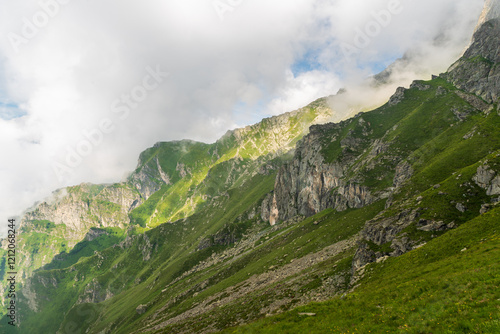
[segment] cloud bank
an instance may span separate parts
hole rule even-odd
[[[386,0],[298,0],[291,1],[235,0],[208,1],[204,0],[146,1],[118,0],[83,1],[71,0],[24,0],[20,2],[5,2],[0,17],[0,182],[0,234],[5,233],[6,218],[18,215],[35,201],[46,197],[55,189],[84,182],[102,183],[121,181],[135,166],[139,153],[156,142],[186,138],[208,142],[214,141],[229,129],[257,122],[262,118],[299,108],[319,97],[336,93],[341,87],[350,87],[350,98],[334,107],[338,112],[337,118],[346,117],[352,110],[352,105],[382,104],[398,85],[407,85],[412,80],[444,71],[460,54],[468,42],[482,7],[483,0],[404,1]],[[392,75],[392,85],[382,91],[367,92],[362,82],[406,53],[407,59]]]

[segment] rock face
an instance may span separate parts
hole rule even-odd
[[[226,227],[212,236],[210,236],[202,240],[198,246],[198,250],[202,250],[216,245],[220,245],[225,246],[235,244],[238,240],[235,231],[227,228]]]
[[[500,1],[498,0],[486,0],[485,3],[484,8],[479,20],[476,28],[475,31],[477,31],[483,24],[492,19],[499,18],[500,16]]]
[[[156,159],[156,163],[152,164],[147,164],[142,167],[139,171],[135,173],[130,177],[130,181],[138,191],[146,201],[150,196],[156,192],[161,189],[164,184],[169,184],[170,182],[168,175],[162,170],[158,162],[158,159]]]
[[[403,87],[398,87],[396,91],[391,97],[389,101],[389,104],[392,105],[396,105],[403,99],[404,95],[404,92],[407,90]]]
[[[460,60],[451,66],[447,73],[442,75],[446,79],[459,88],[480,97],[485,101],[489,103],[498,103],[500,100],[500,68],[497,63],[500,63],[500,19],[497,17],[487,21],[479,27],[475,34],[471,45]],[[492,15],[498,16],[497,12],[499,6],[497,1],[493,1],[495,10],[491,11]]]
[[[408,179],[410,179],[413,174],[413,169],[411,165],[406,161],[404,161],[397,165],[396,170],[395,176],[393,181],[393,185],[396,189],[401,187]]]
[[[128,227],[130,220],[128,214],[134,207],[141,203],[141,198],[139,193],[127,184],[103,185],[82,184],[78,186],[65,188],[54,192],[52,197],[40,203],[25,213],[21,220],[20,227],[18,265],[17,269],[21,283],[37,269],[42,267],[58,256],[59,253],[72,248],[82,240],[91,241],[98,237],[106,232],[97,228],[116,227],[124,229]],[[2,248],[6,250],[6,243],[2,243]]]
[[[274,225],[278,220],[287,220],[297,215],[310,216],[331,207],[341,212],[349,208],[359,208],[373,202],[375,198],[367,187],[361,185],[354,180],[345,177],[345,170],[349,167],[354,157],[341,162],[326,163],[322,151],[323,128],[338,127],[338,124],[327,124],[327,125],[311,127],[310,133],[298,144],[294,159],[290,162],[281,167],[276,178],[274,193],[272,199],[266,199],[271,208],[264,208],[265,217],[269,216],[270,224]],[[341,140],[342,147],[349,149],[356,149],[362,140],[355,136],[347,136]]]
[[[500,175],[497,175],[497,173],[487,165],[482,166],[478,167],[477,173],[473,178],[473,180],[477,185],[486,190],[486,195],[491,196],[500,195]]]
[[[97,279],[94,278],[91,282],[89,282],[82,293],[79,297],[77,304],[94,303],[99,303],[109,299],[114,295],[108,290],[103,290]]]
[[[221,141],[228,138],[234,139],[239,147],[237,156],[254,159],[263,153],[267,152],[271,153],[273,157],[279,156],[295,148],[296,139],[300,138],[308,132],[310,124],[321,124],[330,120],[334,114],[326,99],[319,99],[310,104],[309,106],[290,112],[264,119],[260,123],[229,131],[224,136]]]
[[[142,305],[142,304],[138,306],[137,306],[136,310],[137,314],[142,315],[140,314],[144,314],[147,310],[147,305]]]
[[[99,186],[88,184],[82,184],[82,185],[57,191],[54,195],[52,199],[45,201],[38,205],[31,211],[27,212],[23,218],[21,225],[29,224],[29,221],[36,220],[46,220],[58,224],[64,224],[71,233],[80,240],[84,237],[88,230],[92,227],[118,227],[123,228],[127,226],[129,222],[128,214],[141,200],[139,194],[129,187],[125,185]]]
[[[91,228],[93,229],[91,229],[89,230],[84,239],[86,241],[92,241],[98,238],[103,235],[109,235],[109,233],[104,230]]]

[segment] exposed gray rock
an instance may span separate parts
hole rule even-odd
[[[35,291],[34,290],[32,281],[29,279],[27,279],[24,284],[23,287],[23,292],[22,290],[23,295],[27,300],[27,304],[30,309],[35,312],[38,312],[38,308],[37,295]]]
[[[355,157],[348,156],[341,162],[326,163],[321,152],[322,145],[321,141],[323,129],[336,128],[338,124],[329,124],[322,126],[312,126],[309,133],[300,143],[296,150],[294,159],[280,168],[276,178],[273,197],[270,209],[264,209],[265,218],[269,212],[271,225],[280,220],[287,220],[298,215],[311,216],[330,207],[340,211],[350,208],[359,208],[372,203],[376,197],[372,195],[369,189],[353,180],[344,179],[344,170]],[[355,150],[358,146],[361,139],[348,134],[341,143],[345,149]],[[365,123],[360,117],[359,122],[361,127],[365,128]],[[265,204],[270,204],[268,199]]]
[[[483,165],[477,168],[477,174],[473,178],[473,180],[477,185],[486,190],[487,195],[490,196],[500,195],[500,175],[498,175],[496,171],[492,170],[488,165]]]
[[[369,263],[373,262],[376,260],[376,256],[374,251],[370,249],[368,245],[365,243],[361,243],[361,244],[358,248],[353,259],[353,263],[352,267],[353,273],[360,269],[362,267]]]
[[[491,204],[484,204],[482,206],[481,205],[480,214],[484,214],[490,211],[494,206]]]
[[[394,251],[389,254],[392,256],[398,256],[414,248],[415,246],[415,241],[408,238],[405,234],[400,233],[411,224],[414,223],[419,216],[419,208],[412,211],[407,210],[400,212],[397,216],[389,217],[378,217],[367,222],[361,233],[362,238],[367,241],[370,241],[380,246],[391,241],[391,247]],[[361,244],[353,259],[353,270],[356,270],[371,262],[375,261],[379,258],[387,255],[380,252],[376,253],[369,249],[366,242]]]
[[[496,195],[500,195],[500,177],[498,174],[492,181],[487,191],[487,195],[492,196]]]
[[[129,187],[123,186],[109,186],[103,187],[98,194],[92,195],[92,184],[83,184],[77,187],[72,187],[67,190],[59,190],[63,195],[55,194],[54,198],[46,200],[38,205],[32,210],[26,213],[21,222],[22,226],[28,225],[30,220],[47,220],[59,224],[64,224],[69,231],[68,239],[73,239],[82,240],[91,227],[116,227],[125,228],[130,222],[128,215],[129,211],[133,204],[140,200],[139,195]],[[107,203],[112,203],[117,205],[111,211],[106,208]]]
[[[392,256],[399,256],[413,249],[415,245],[415,242],[409,238],[406,234],[403,234],[392,240],[391,247],[394,251],[389,254]]]
[[[408,179],[410,179],[414,172],[412,166],[406,161],[402,161],[402,162],[398,164],[393,182],[393,186],[397,189],[401,187]]]
[[[87,284],[84,290],[81,295],[80,295],[76,304],[95,303],[99,303],[107,300],[113,297],[113,294],[107,289],[101,286],[95,277],[92,281]]]
[[[273,193],[269,193],[263,201],[261,205],[261,219],[264,221],[270,221],[272,207],[273,197]]]
[[[417,89],[423,91],[430,89],[431,87],[432,86],[423,84],[423,82],[419,80],[415,80],[410,86],[410,88],[415,89]]]
[[[473,135],[476,135],[477,131],[477,127],[475,126],[470,132],[463,136],[463,139],[467,140],[475,136]]]
[[[238,240],[237,236],[234,230],[232,230],[225,226],[222,230],[218,231],[215,235],[207,237],[201,241],[197,248],[198,250],[202,250],[216,245],[226,246],[231,245],[237,242]]]
[[[145,233],[138,236],[140,240],[141,238],[143,242],[140,247],[143,257],[143,261],[146,262],[150,260],[154,249],[147,234]]]
[[[147,305],[140,304],[142,305],[137,306],[136,310],[137,314],[141,315],[145,313],[147,310]]]
[[[141,195],[144,200],[146,200],[153,194],[159,190],[165,183],[158,168],[159,165],[156,162],[147,164],[142,167],[130,177],[130,181]]]
[[[476,109],[477,109],[485,113],[487,113],[491,112],[494,108],[494,106],[487,103],[480,98],[475,95],[471,94],[468,94],[464,92],[456,90],[455,92],[458,96],[466,101],[472,106]]]
[[[406,90],[404,87],[398,87],[396,91],[390,98],[388,103],[392,106],[399,104],[402,100],[404,98],[404,94]]]
[[[468,209],[461,203],[457,203],[456,205],[456,209],[461,212],[463,213]]]
[[[447,73],[441,76],[459,88],[469,93],[475,94],[489,104],[498,103],[500,98],[500,66],[497,65],[500,61],[500,53],[497,48],[500,43],[500,19],[495,18],[486,22],[479,27],[474,35],[473,42],[461,59],[451,66]]]
[[[437,221],[420,220],[417,224],[417,229],[419,230],[428,232],[433,231],[444,231],[448,229],[448,225],[442,221]]]
[[[178,171],[181,177],[182,178],[186,177],[186,176],[191,174],[191,173],[190,169],[186,167],[183,163],[179,163],[178,161],[176,168],[176,171]]]
[[[383,217],[374,219],[366,223],[365,227],[361,233],[364,238],[380,245],[384,244],[393,240],[395,236],[399,234],[404,229],[407,227],[419,217],[419,208],[412,211],[407,210],[400,212],[397,216],[386,218]]]
[[[485,23],[490,20],[496,18],[500,17],[500,1],[498,0],[486,0],[484,6],[484,7],[475,30],[476,31]]]
[[[439,86],[436,91],[436,96],[440,96],[444,95],[448,92],[444,87],[440,86]]]
[[[373,144],[369,154],[368,157],[368,159],[372,159],[378,156],[378,155],[387,151],[389,147],[389,143],[386,142],[380,139],[376,139]]]
[[[109,235],[109,233],[104,230],[95,228],[91,228],[87,233],[84,239],[86,241],[92,241],[103,235]]]

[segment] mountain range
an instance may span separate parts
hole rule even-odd
[[[50,197],[27,210],[20,222],[16,256],[16,326],[9,326],[8,239],[2,240],[0,271],[2,286],[1,332],[9,333],[368,333],[500,333],[500,205],[500,0],[488,0],[468,49],[445,73],[414,82],[407,88],[399,87],[386,104],[334,123],[336,101],[343,92],[314,101],[302,109],[265,119],[254,125],[230,131],[212,145],[187,140],[159,143],[141,153],[136,168],[124,182],[103,185],[83,184],[58,190]],[[388,71],[374,80],[387,79]]]

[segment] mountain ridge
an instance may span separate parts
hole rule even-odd
[[[67,232],[44,211],[31,213],[23,226],[32,238],[26,245],[39,245],[40,231],[51,231],[60,237],[61,255],[27,249],[26,259],[39,261],[39,269],[25,274],[20,296],[21,332],[69,332],[115,333],[252,332],[256,327],[260,332],[299,331],[305,327],[315,332],[352,330],[349,317],[367,317],[356,325],[366,329],[402,331],[410,325],[412,332],[435,332],[444,328],[430,318],[435,313],[455,333],[498,329],[498,317],[492,317],[500,296],[492,290],[499,278],[491,258],[481,252],[498,253],[498,235],[495,228],[500,192],[500,114],[497,95],[495,45],[499,45],[498,19],[485,22],[475,33],[474,42],[448,72],[427,81],[416,80],[408,89],[400,88],[385,105],[337,123],[307,126],[319,116],[328,114],[326,99],[321,99],[298,112],[275,118],[227,134],[213,145],[187,141],[159,143],[142,153],[137,168],[126,183],[108,186],[80,185],[68,191],[70,213],[87,215],[89,231],[75,247],[63,245]],[[446,282],[454,277],[473,278],[466,266],[480,260],[487,272],[482,277],[486,289],[471,287],[485,311],[457,307],[461,318],[474,316],[475,321],[465,323],[446,311],[444,306],[431,298],[432,291],[449,299],[445,289],[429,288],[422,273],[412,271],[407,276],[402,270],[415,258],[424,272],[433,266],[429,253],[453,275],[440,278]],[[362,296],[383,299],[381,291],[399,301],[417,306],[420,317],[409,322],[390,310],[396,307],[387,299],[380,306]],[[387,324],[366,315],[362,309],[335,319],[344,306],[351,313],[350,305],[370,304],[369,310],[387,320]],[[461,292],[452,305],[463,305],[469,299],[465,289],[456,288]],[[126,213],[130,223],[115,227],[117,215]],[[39,206],[57,211],[63,201]],[[419,297],[428,300],[430,307],[415,304]],[[289,130],[283,134],[267,131],[274,128]],[[407,280],[400,283],[390,270]],[[398,288],[403,283],[413,296]],[[288,311],[300,305],[305,312]],[[317,318],[306,315],[317,308]],[[52,257],[51,263],[43,263],[42,257]],[[389,278],[388,290],[380,283]],[[256,320],[260,321],[247,327],[238,327]],[[309,304],[322,300],[327,304]]]

